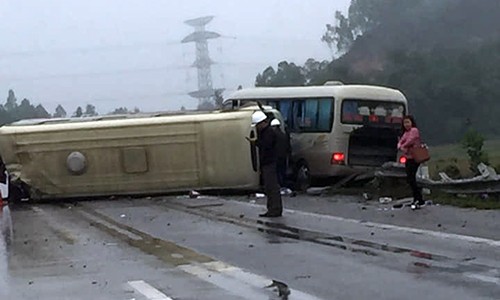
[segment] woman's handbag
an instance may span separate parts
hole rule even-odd
[[[428,148],[425,144],[421,144],[421,145],[414,147],[413,146],[410,150],[410,154],[417,163],[422,163],[427,161],[430,160],[430,155],[428,149]]]

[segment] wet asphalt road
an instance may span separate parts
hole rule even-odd
[[[370,222],[298,211],[286,211],[283,218],[262,220],[256,217],[264,208],[258,204],[210,198],[190,199],[182,197],[167,198],[40,204],[4,207],[1,214],[2,238],[0,242],[0,299],[267,299],[280,299],[276,291],[264,288],[273,279],[286,283],[291,290],[291,299],[500,299],[500,242],[490,237],[475,237],[471,235],[449,234],[428,229],[412,230],[407,227]]]

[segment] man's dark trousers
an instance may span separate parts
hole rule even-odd
[[[281,215],[283,209],[279,183],[278,185],[278,180],[276,163],[272,163],[261,166],[262,178],[264,186],[264,190],[267,197],[267,212],[270,214],[274,214]]]

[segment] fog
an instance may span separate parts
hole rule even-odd
[[[209,42],[210,57],[216,62],[212,67],[213,88],[225,88],[224,96],[240,86],[253,86],[256,75],[270,65],[275,65],[283,59],[301,64],[308,58],[327,59],[331,56],[328,47],[320,41],[326,23],[333,22],[335,10],[346,10],[350,0],[317,0],[313,2],[298,0],[209,1],[195,0],[178,1],[174,0],[72,0],[5,0],[0,2],[0,102],[5,101],[9,89],[13,89],[19,101],[26,97],[34,104],[41,103],[51,114],[59,103],[71,114],[78,105],[94,104],[100,114],[107,113],[118,107],[139,107],[142,111],[173,110],[182,107],[195,108],[199,102],[186,94],[197,89],[196,69],[188,67],[195,61],[195,47],[193,43],[181,44],[181,40],[194,30],[183,21],[193,18],[210,15],[216,17],[207,26],[207,30],[218,32],[223,37]]]

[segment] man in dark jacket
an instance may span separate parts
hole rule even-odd
[[[277,119],[273,119],[270,124],[276,134],[277,140],[277,170],[279,185],[283,188],[285,187],[286,183],[287,162],[291,151],[290,143],[288,135],[281,129],[281,122]]]
[[[261,173],[264,186],[264,190],[267,197],[267,212],[258,216],[265,217],[280,217],[283,211],[282,202],[278,180],[276,162],[277,164],[277,138],[276,133],[270,125],[267,116],[261,111],[256,111],[252,116],[252,123],[256,124],[258,139],[257,137],[256,145],[259,149],[259,157]]]

